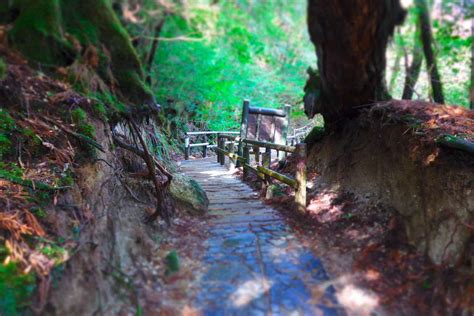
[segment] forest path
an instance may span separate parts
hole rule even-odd
[[[207,193],[210,203],[207,219],[209,231],[209,236],[205,243],[205,253],[203,259],[206,271],[197,281],[198,292],[194,304],[204,315],[339,315],[344,314],[337,304],[333,288],[328,281],[328,277],[321,262],[310,249],[303,246],[281,216],[276,210],[260,201],[257,194],[249,186],[238,179],[224,167],[215,162],[215,157],[207,159],[184,161],[181,168],[182,172],[195,179]]]

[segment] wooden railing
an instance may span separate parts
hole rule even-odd
[[[230,169],[234,169],[238,161],[243,168],[245,180],[248,176],[249,172],[254,172],[263,182],[266,189],[269,185],[269,179],[273,178],[295,189],[295,202],[297,210],[304,214],[306,210],[306,149],[306,144],[302,143],[291,146],[240,138],[236,136],[227,134],[218,134],[217,154],[217,160],[221,165],[225,165],[225,157],[229,157],[229,163]],[[294,178],[279,173],[270,169],[271,157],[272,150],[289,153],[294,153],[296,156],[296,174]],[[253,153],[255,156],[255,165],[252,165],[250,158],[250,148],[253,148]],[[242,148],[242,156],[235,152],[237,148]],[[260,148],[265,148],[265,152],[261,153]],[[262,159],[259,158],[262,154]]]
[[[184,140],[184,148],[185,160],[189,160],[192,148],[202,147],[202,153],[203,157],[207,157],[207,150],[213,148],[217,148],[217,139],[220,134],[234,135],[238,135],[240,132],[230,131],[199,131],[195,132],[186,132]],[[200,142],[196,143],[192,143],[191,137],[201,138]],[[213,139],[215,139],[216,143],[212,143]]]
[[[297,128],[293,130],[293,135],[289,135],[287,138],[287,144],[293,145],[301,142],[307,135],[315,126],[315,124],[314,123],[310,123],[300,128]]]

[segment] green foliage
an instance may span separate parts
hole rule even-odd
[[[107,120],[107,110],[104,104],[100,102],[98,102],[93,105],[94,116],[95,115],[103,120]]]
[[[72,171],[69,168],[62,176],[58,181],[58,186],[63,187],[69,187],[73,185],[74,184],[74,180]]]
[[[93,140],[95,139],[95,129],[93,125],[89,122],[89,118],[87,114],[84,110],[80,108],[76,108],[71,112],[71,116],[72,120],[76,126],[77,132],[83,135],[87,138]],[[79,159],[85,158],[84,159],[96,157],[96,148],[88,142],[83,141],[82,144],[86,150],[86,155],[79,154]]]
[[[169,252],[165,259],[166,263],[166,275],[168,275],[179,271],[180,267],[179,258],[177,252],[174,250],[173,250]]]
[[[7,65],[2,57],[0,57],[0,80],[4,80],[6,78],[7,72]]]
[[[66,257],[67,253],[66,249],[54,243],[48,243],[40,248],[40,252],[49,258],[54,260],[56,265],[57,264],[61,264],[64,260],[65,256]]]
[[[174,14],[166,20],[161,36],[165,38],[189,37],[189,39],[160,42],[151,77],[155,79],[153,86],[157,100],[174,117],[180,117],[183,122],[192,121],[200,128],[205,128],[221,130],[238,128],[242,99],[249,98],[254,106],[281,107],[286,103],[294,105],[299,111],[303,93],[302,89],[306,79],[306,68],[315,62],[314,49],[306,33],[305,3],[278,0],[272,1],[252,1],[248,0],[236,1],[223,0],[214,6],[205,1],[188,3],[186,9],[181,8],[180,14]],[[179,129],[187,129],[184,123]]]
[[[0,264],[0,315],[20,315],[22,310],[29,305],[28,299],[32,296],[35,286],[35,278],[32,273],[24,274],[15,262],[10,262],[7,264]]]
[[[46,211],[42,208],[36,206],[31,208],[31,212],[38,218],[45,218],[47,215]]]
[[[6,154],[10,152],[12,148],[12,144],[10,140],[16,128],[15,121],[5,109],[0,108],[0,159]]]
[[[88,118],[89,119],[87,114],[84,110],[80,108],[75,108],[71,113],[72,118],[73,122],[77,125],[77,128],[78,132],[84,135],[93,139],[95,138],[95,129],[93,125],[88,122]]]

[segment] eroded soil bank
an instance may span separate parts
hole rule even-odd
[[[474,291],[472,240],[474,208],[474,159],[471,153],[440,144],[438,140],[446,135],[454,135],[470,141],[474,139],[474,113],[458,107],[439,106],[423,102],[392,101],[363,111],[360,116],[347,123],[344,129],[327,133],[321,140],[311,144],[308,158],[311,177],[308,210],[308,215],[304,222],[309,226],[302,229],[313,230],[322,245],[323,256],[336,264],[325,264],[333,269],[334,275],[346,280],[349,276],[359,285],[371,290],[378,303],[393,312],[400,309],[409,314],[423,313],[472,312],[474,308],[472,299]],[[290,172],[292,168],[291,158],[285,169]],[[302,225],[298,219],[294,225]]]

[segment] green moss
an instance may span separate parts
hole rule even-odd
[[[13,26],[8,35],[14,47],[21,51],[29,60],[43,65],[55,67],[69,65],[79,58],[81,53],[77,51],[77,42],[81,44],[82,50],[91,45],[98,48],[99,62],[97,73],[106,84],[118,84],[118,92],[125,100],[139,106],[149,105],[154,101],[152,93],[143,80],[144,76],[140,60],[131,42],[130,37],[113,10],[109,0],[14,0],[5,5],[0,4],[0,19],[6,19],[14,12],[18,12],[18,16],[11,21]],[[66,38],[65,34],[71,36]]]
[[[65,257],[67,253],[66,249],[54,243],[50,243],[40,248],[40,252],[45,255],[49,258],[54,260],[55,264],[59,264],[63,262]]]
[[[12,151],[12,143],[10,139],[12,139],[13,133],[16,129],[15,121],[6,110],[0,108],[0,158],[1,160],[4,156]]]
[[[0,57],[0,80],[4,80],[6,78],[7,72],[7,65],[4,60],[4,59]]]
[[[73,173],[69,170],[59,179],[58,184],[58,186],[63,187],[69,187],[73,185],[74,183]]]
[[[107,117],[107,110],[104,104],[100,102],[98,102],[93,105],[93,110],[95,115],[102,119],[106,119]]]
[[[71,116],[73,121],[77,126],[77,128],[78,132],[82,134],[91,138],[95,138],[95,130],[92,124],[88,123],[88,116],[86,112],[81,108],[76,108],[71,112]]]
[[[38,218],[45,218],[47,215],[46,211],[41,207],[35,206],[30,209],[33,214]]]
[[[21,314],[22,310],[28,306],[35,287],[35,277],[32,273],[26,274],[23,273],[15,262],[10,262],[7,264],[0,264],[0,315],[17,315]]]
[[[59,0],[16,0],[20,13],[8,35],[14,47],[20,50],[29,60],[47,65],[56,66],[62,66],[70,64],[76,55],[70,43],[65,40],[64,33],[62,26],[62,19]]]
[[[72,120],[76,126],[77,132],[81,134],[87,138],[93,141],[96,135],[94,126],[89,123],[89,119],[87,114],[84,110],[80,108],[76,108],[71,112],[71,116]],[[78,159],[82,159],[95,158],[97,155],[96,148],[89,143],[85,141],[81,144],[86,150],[86,156],[79,152]]]
[[[129,36],[112,9],[109,1],[105,0],[84,0],[80,1],[72,0],[64,0],[61,7],[66,30],[80,41],[83,46],[92,45],[98,47],[105,46],[108,52],[99,51],[100,63],[101,67],[98,72],[104,80],[110,82],[109,71],[106,67],[110,66],[114,78],[118,83],[120,91],[127,99],[136,104],[139,105],[149,102],[153,99],[151,91],[143,81],[143,72],[139,58],[132,44]]]
[[[0,108],[0,130],[7,131],[13,131],[16,127],[15,121],[11,116],[7,110]]]
[[[166,272],[164,272],[168,275],[179,271],[180,268],[179,259],[177,252],[174,250],[173,250],[169,252],[165,259],[166,263]]]
[[[76,124],[80,124],[86,121],[87,121],[87,113],[81,108],[76,108],[71,112],[71,116],[74,123]]]

